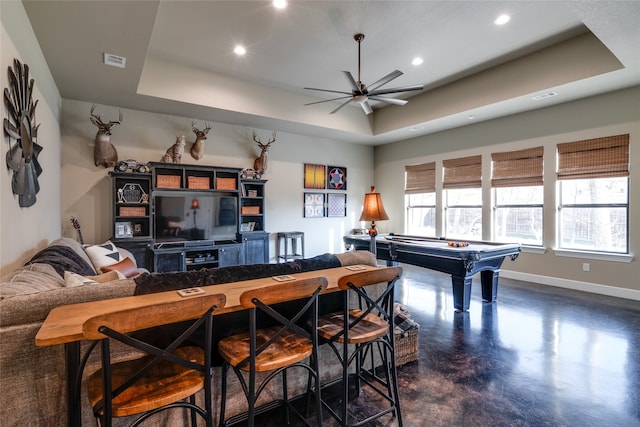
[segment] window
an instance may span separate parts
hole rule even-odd
[[[411,235],[428,236],[436,236],[436,218],[435,191],[429,193],[407,194],[405,197],[405,201],[407,213],[406,228],[406,233]]]
[[[446,199],[446,213],[445,217],[446,221],[446,236],[449,238],[458,238],[476,240],[481,240],[482,236],[482,192],[481,188],[467,188],[465,189],[450,189],[445,191]]]
[[[491,182],[494,193],[493,240],[503,242],[515,242],[534,245],[543,245],[543,146],[522,150],[497,153],[492,153],[492,177]]]
[[[567,143],[558,145],[559,224],[558,229],[560,248],[603,252],[628,253],[629,183],[629,134]]]
[[[435,162],[418,165],[406,166],[405,171],[405,186],[406,226],[406,232],[409,234],[427,236],[436,236],[436,225],[435,186]]]
[[[472,156],[443,161],[443,187],[445,191],[445,236],[453,238],[467,238],[477,240],[482,239],[482,221],[481,156]]]

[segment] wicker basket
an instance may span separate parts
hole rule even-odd
[[[395,336],[396,362],[396,366],[400,366],[418,359],[418,344],[419,328],[413,328],[401,333],[396,333]]]
[[[187,179],[187,185],[189,189],[210,189],[210,181],[208,177],[203,177],[189,176]]]
[[[157,175],[157,187],[162,188],[173,188],[177,189],[180,188],[181,181],[181,177],[176,175]]]
[[[237,190],[237,186],[236,179],[234,178],[223,178],[219,177],[217,178],[216,179],[216,189],[221,190]]]
[[[146,215],[146,211],[145,207],[126,207],[122,206],[124,207],[119,207],[119,211],[117,215],[122,216],[141,217]]]
[[[260,214],[260,207],[258,206],[245,206],[241,207],[241,214],[246,215],[256,215]]]

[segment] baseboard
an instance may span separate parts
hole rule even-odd
[[[581,291],[627,299],[640,301],[640,291],[636,290],[617,287],[606,285],[578,281],[546,276],[518,272],[507,270],[500,270],[500,276],[506,278],[536,283],[544,285],[552,286]]]

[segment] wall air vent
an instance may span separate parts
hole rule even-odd
[[[546,99],[557,95],[557,92],[555,92],[551,91],[543,94],[537,95],[532,97],[532,99],[537,101],[540,100]]]
[[[125,68],[126,58],[124,57],[119,56],[107,53],[104,53],[103,59],[104,63],[104,64],[112,66],[121,68]]]

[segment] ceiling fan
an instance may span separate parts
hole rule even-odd
[[[400,70],[395,70],[368,86],[368,87],[360,81],[360,49],[361,43],[364,38],[364,34],[359,33],[354,35],[354,39],[358,44],[358,81],[354,80],[352,74],[348,71],[343,71],[352,88],[350,92],[306,87],[303,89],[310,90],[342,94],[345,96],[304,104],[305,106],[349,98],[348,100],[329,113],[334,114],[350,102],[354,102],[359,103],[364,112],[368,115],[374,112],[368,102],[369,100],[382,102],[397,105],[405,105],[408,101],[400,99],[392,98],[381,96],[396,93],[423,90],[423,85],[417,85],[386,89],[379,89],[384,85],[395,79],[403,74]]]

